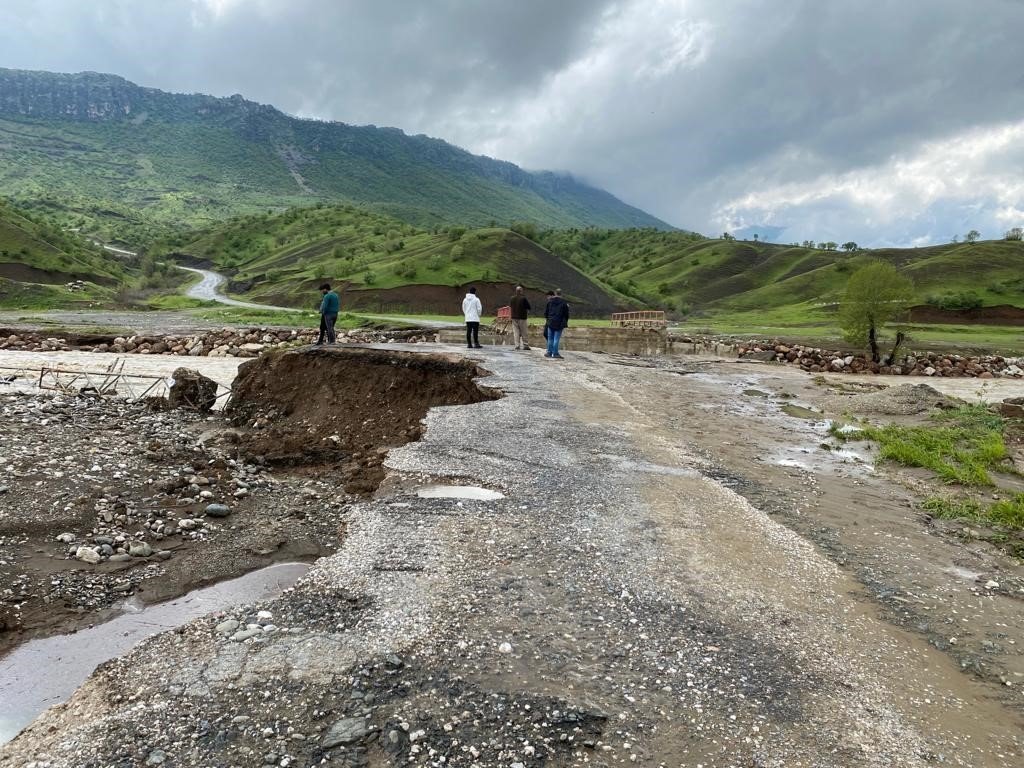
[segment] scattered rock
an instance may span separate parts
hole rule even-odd
[[[218,386],[216,382],[193,369],[181,367],[175,370],[172,375],[174,382],[169,391],[169,402],[172,408],[186,408],[208,413],[216,403]]]
[[[365,720],[361,718],[350,717],[336,721],[330,728],[322,742],[322,748],[329,749],[339,746],[351,744],[364,738],[369,733]]]
[[[102,556],[97,548],[81,546],[76,549],[75,555],[76,559],[91,564],[96,564],[102,561]]]

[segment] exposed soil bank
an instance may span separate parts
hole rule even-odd
[[[347,492],[369,492],[376,488],[383,476],[381,465],[388,449],[419,438],[427,411],[433,407],[475,403],[496,398],[496,394],[479,387],[474,380],[483,373],[474,363],[449,356],[357,348],[327,347],[264,355],[241,366],[226,413],[236,425],[250,427],[240,438],[241,451],[263,463],[294,466],[326,463],[339,466]]]
[[[427,410],[433,406],[477,402],[495,397],[472,382],[480,372],[475,364],[441,356],[367,349],[336,348],[276,354],[252,361],[239,375],[230,418],[219,413],[207,416],[183,411],[150,411],[145,405],[93,398],[0,392],[0,499],[0,582],[6,589],[0,602],[0,653],[32,638],[75,630],[109,618],[128,595],[147,604],[171,599],[197,588],[282,561],[311,560],[333,551],[343,537],[342,508],[355,494],[371,493],[382,478],[381,464],[390,448],[419,438]],[[226,517],[208,512],[211,503],[227,507]],[[152,366],[162,357],[140,357]]]
[[[919,305],[910,309],[910,318],[912,322],[931,323],[954,323],[1011,326],[1024,325],[1024,308],[1008,305],[988,306],[974,309],[949,310],[925,305]]]

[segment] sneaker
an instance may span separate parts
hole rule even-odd
[[[483,348],[482,345],[477,344],[474,348],[478,349],[482,349]]]
[[[547,358],[552,358],[553,356],[549,353],[545,352],[544,357]]]
[[[525,351],[531,350],[531,347],[527,346],[525,346],[521,348]]]
[[[554,360],[555,359],[565,359],[560,354],[557,354],[553,355]]]

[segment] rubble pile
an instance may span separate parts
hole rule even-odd
[[[865,355],[794,344],[786,344],[776,340],[755,340],[739,341],[708,337],[671,337],[672,343],[692,345],[694,352],[703,351],[719,354],[734,354],[742,359],[793,364],[810,373],[852,373],[936,377],[971,377],[983,379],[1006,377],[1024,378],[1024,359],[1005,357],[997,355],[969,356],[931,352],[912,352],[900,356],[890,365],[872,362]]]
[[[63,337],[28,331],[14,331],[0,337],[0,350],[45,351],[65,351],[75,349],[100,353],[225,357],[253,358],[265,349],[307,345],[316,342],[317,329],[225,328],[184,335],[166,335],[158,336],[142,335],[120,336],[102,339],[97,337]],[[421,343],[435,340],[433,334],[418,330],[395,331],[390,330],[353,329],[338,332],[338,344],[392,343],[399,341],[410,343]]]

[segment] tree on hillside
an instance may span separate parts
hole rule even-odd
[[[842,248],[848,252],[854,252],[858,250],[858,246],[856,242],[848,241],[842,245]]]
[[[845,294],[840,305],[840,323],[845,338],[849,343],[862,346],[869,350],[873,361],[877,363],[881,361],[878,345],[879,331],[887,322],[907,310],[913,298],[913,285],[910,279],[899,273],[895,267],[886,262],[876,260],[868,263],[852,274],[847,284]],[[904,337],[902,330],[898,334],[891,353],[886,362],[892,362]]]
[[[1007,231],[1004,238],[1009,241],[1019,241],[1024,240],[1024,228],[1018,227],[1014,227]]]
[[[727,232],[723,232],[721,239],[725,241],[731,241],[736,240],[734,236]]]
[[[980,236],[980,232],[976,230],[972,229],[964,236],[964,241],[968,243],[974,243],[979,240]]]
[[[815,241],[811,240],[805,240],[800,244],[805,248],[812,249],[816,249],[816,245]]]

